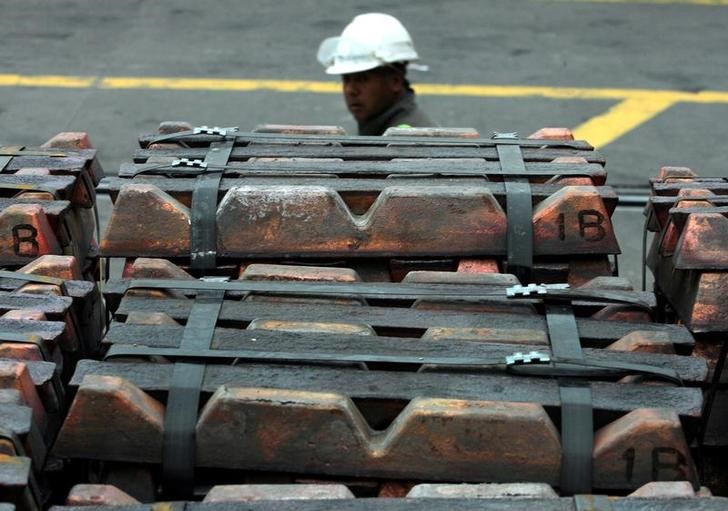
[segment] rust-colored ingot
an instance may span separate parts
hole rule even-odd
[[[364,475],[378,477],[444,479],[468,481],[543,481],[554,483],[558,477],[561,454],[559,435],[542,407],[536,404],[445,400],[419,398],[412,401],[385,431],[373,432],[351,401],[338,394],[282,390],[220,387],[204,407],[197,427],[198,461],[201,466],[218,466],[222,463],[231,468],[255,468],[259,470],[293,470],[300,472]],[[231,428],[229,424],[245,424],[245,428]],[[231,452],[230,445],[240,448]]]
[[[178,326],[179,324],[175,320],[165,313],[140,311],[132,311],[127,316],[125,323],[129,324],[150,325],[163,325]]]
[[[162,435],[164,420],[164,406],[137,387],[122,378],[92,375],[87,375],[82,382],[63,425],[54,449],[55,454],[61,457],[74,457],[80,452],[92,459],[127,461],[146,461],[159,462],[162,449]],[[106,445],[103,451],[94,449],[95,453],[88,453],[87,445],[101,445]]]
[[[691,169],[687,167],[671,166],[664,166],[660,168],[660,169],[656,178],[659,181],[667,181],[671,179],[679,179],[694,178],[698,175]]]
[[[430,255],[448,253],[481,252],[484,246],[505,247],[505,214],[491,193],[479,187],[426,187],[413,185],[406,187],[393,186],[384,189],[366,215],[353,216],[339,195],[329,188],[318,186],[244,186],[232,188],[225,196],[218,210],[218,239],[221,254],[316,253],[323,255],[341,253]],[[439,211],[433,218],[432,211]]]
[[[57,134],[40,146],[43,148],[72,149],[94,149],[86,132],[62,132]]]
[[[415,271],[408,273],[402,282],[407,283],[429,283],[478,284],[492,286],[501,286],[505,288],[521,283],[513,274],[492,273],[445,272],[427,271]],[[428,310],[444,310],[488,312],[500,312],[532,314],[536,312],[532,304],[525,303],[514,303],[505,299],[480,302],[470,302],[459,300],[448,301],[435,299],[417,299],[412,307],[417,309]],[[464,337],[454,336],[460,338],[469,338],[476,334],[472,333],[472,329],[462,329]],[[447,335],[443,331],[443,336]]]
[[[675,250],[674,256],[675,260],[675,267],[679,269],[723,269],[728,270],[728,218],[718,213],[693,213],[689,215]]]
[[[597,277],[614,275],[608,256],[598,256],[591,258],[573,258],[569,262],[567,282],[572,287],[580,287]]]
[[[131,279],[182,279],[189,280],[194,278],[183,269],[164,259],[140,258],[132,260],[127,260],[124,265],[122,273],[122,278]],[[163,298],[185,298],[183,293],[172,289],[166,290],[142,289],[134,289],[127,292],[128,296],[139,296]]]
[[[433,137],[437,138],[441,137],[475,139],[480,138],[480,134],[475,128],[443,127],[388,127],[382,135],[387,136],[396,137],[400,136],[411,137]]]
[[[377,494],[377,498],[405,498],[407,495],[414,485],[414,483],[399,481],[383,481],[380,486]]]
[[[554,163],[566,163],[585,164],[589,163],[587,159],[583,157],[579,156],[558,156],[551,161]]]
[[[17,390],[21,395],[24,401],[33,411],[34,420],[39,424],[44,425],[46,420],[46,413],[28,369],[25,363],[18,361],[4,360],[0,360],[0,388]]]
[[[724,332],[728,330],[728,307],[725,300],[728,296],[728,272],[708,272],[685,271],[672,273],[677,281],[674,286],[670,289],[669,298],[681,318],[692,332]]]
[[[469,259],[465,258],[458,261],[457,272],[462,273],[498,273],[500,270],[496,259]]]
[[[641,308],[627,305],[609,305],[598,311],[591,316],[594,319],[609,321],[616,321],[640,323],[650,322],[652,321],[652,317],[650,313]]]
[[[484,498],[512,498],[516,497],[527,498],[558,498],[558,494],[548,484],[540,483],[512,483],[508,484],[486,483],[479,484],[417,484],[406,496],[410,498],[467,498],[471,499]]]
[[[551,140],[574,140],[573,132],[570,129],[562,127],[544,127],[531,134],[526,138],[530,139]]]
[[[28,191],[26,192],[20,192],[14,196],[16,198],[23,199],[29,201],[41,202],[48,201],[52,201],[56,199],[53,194],[48,192]]]
[[[131,261],[127,260],[124,265],[122,278],[129,279],[193,279],[193,277],[183,269],[164,259],[160,259],[144,258],[140,257]]]
[[[30,344],[6,343],[4,344],[0,338],[0,358],[10,359],[20,361],[43,361],[43,356],[38,346]]]
[[[22,286],[18,291],[23,293],[43,295],[58,296],[64,296],[58,285],[52,284],[38,284],[30,283]]]
[[[631,352],[650,353],[675,354],[674,346],[669,336],[666,332],[652,331],[638,331],[631,332],[608,346],[606,349]]]
[[[596,289],[603,290],[626,291],[633,291],[634,289],[630,281],[625,278],[613,276],[599,276],[591,279],[580,286],[581,289]]]
[[[696,477],[695,467],[684,435],[679,417],[672,409],[639,409],[628,414],[602,428],[595,433],[594,444],[594,487],[606,489],[635,488],[651,481],[693,481]]]
[[[669,499],[683,497],[696,497],[697,493],[690,482],[686,481],[673,481],[669,482],[661,481],[657,481],[647,483],[628,495],[628,497],[647,498],[662,498]],[[706,487],[708,494],[706,495],[704,490],[702,496],[710,496],[710,492]]]
[[[537,205],[533,213],[534,245],[535,255],[558,254],[616,254],[620,252],[608,212],[598,191],[593,187],[574,186],[561,189]]]
[[[346,132],[343,127],[330,125],[298,125],[276,124],[262,124],[255,127],[251,132],[258,133],[285,134],[294,134],[298,135],[303,134],[340,136],[345,136]]]
[[[45,255],[38,258],[19,269],[18,272],[22,273],[60,278],[66,280],[84,280],[77,260],[74,256],[62,255]]]
[[[159,124],[158,130],[157,128],[158,133],[162,135],[176,133],[186,131],[191,131],[193,128],[192,124],[184,121],[164,121]]]
[[[60,254],[62,251],[42,207],[36,204],[13,204],[4,209],[0,214],[0,257],[19,258],[27,258],[36,257],[46,254]]]
[[[333,282],[358,282],[362,280],[354,269],[344,268],[316,267],[268,264],[249,264],[239,275],[240,280],[267,281],[296,281],[303,282],[310,281]],[[327,303],[359,305],[365,303],[360,298],[312,297],[290,296],[277,295],[273,296],[257,293],[252,293],[244,298],[245,301],[300,303],[314,304],[319,303]]]
[[[102,254],[112,256],[135,256],[139,255],[163,257],[188,256],[190,251],[190,210],[172,197],[152,185],[138,184],[131,184],[122,186],[111,214],[105,235],[102,239],[100,247]]]
[[[355,270],[347,268],[340,268],[284,265],[270,264],[250,264],[239,274],[239,279],[243,280],[260,281],[311,281],[334,282],[357,282],[362,281]]]
[[[504,288],[510,287],[519,283],[518,279],[514,275],[495,272],[450,272],[428,271],[412,271],[401,281],[404,283],[411,283],[476,284],[487,286],[500,286]]]
[[[46,316],[43,312],[34,310],[26,309],[19,309],[15,310],[10,310],[1,316],[4,319],[26,320],[33,321],[45,321],[47,320]],[[0,339],[2,339],[2,334],[0,334]]]
[[[422,340],[430,340],[443,341],[453,339],[487,343],[538,345],[548,345],[548,338],[545,331],[522,328],[460,328],[434,327],[428,329],[422,336]]]
[[[254,320],[249,324],[248,329],[255,330],[273,330],[300,333],[315,333],[334,334],[349,335],[372,336],[377,335],[372,327],[367,325],[344,323],[329,323],[281,320]]]
[[[205,503],[228,502],[250,502],[264,500],[322,500],[355,498],[350,490],[343,484],[247,484],[243,485],[220,485],[212,487],[203,500]]]
[[[660,253],[664,255],[670,255],[676,248],[679,242],[679,238],[681,234],[685,229],[685,224],[679,225],[674,222],[668,217],[662,225],[667,225],[660,249]],[[712,208],[714,204],[709,200],[699,200],[695,197],[690,199],[678,199],[672,207],[676,209],[703,208]],[[691,214],[688,218],[690,219]]]
[[[105,484],[76,484],[70,491],[66,499],[66,505],[71,506],[130,506],[140,504],[138,500],[114,486]]]
[[[553,184],[557,184],[563,187],[570,186],[590,186],[594,184],[593,180],[588,177],[563,177],[559,176],[548,181],[548,182]]]

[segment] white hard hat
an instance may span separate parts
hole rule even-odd
[[[367,13],[356,16],[345,28],[340,36],[327,38],[320,45],[317,57],[319,61],[326,69],[326,74],[346,74],[364,71],[396,62],[410,62],[418,59],[411,37],[402,24],[393,16],[381,13]],[[427,66],[413,65],[413,69],[426,70]]]

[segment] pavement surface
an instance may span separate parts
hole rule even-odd
[[[431,65],[429,73],[410,73],[422,107],[443,126],[476,127],[484,136],[495,130],[528,134],[544,126],[567,126],[605,153],[610,185],[644,186],[662,165],[690,166],[704,176],[728,176],[725,162],[728,101],[728,0],[516,0],[450,1],[420,0],[416,2],[316,0],[241,1],[149,0],[3,0],[0,10],[0,144],[38,145],[59,131],[88,131],[107,174],[114,174],[122,162],[129,160],[139,134],[152,132],[163,120],[185,120],[191,123],[248,128],[263,123],[337,124],[355,134],[355,126],[343,103],[336,78],[325,75],[314,57],[319,43],[325,37],[338,34],[355,14],[372,11],[392,13],[408,27],[424,63]],[[624,253],[620,261],[621,274],[639,285],[642,218],[640,209],[620,208],[613,221]]]

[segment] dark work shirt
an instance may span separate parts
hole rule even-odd
[[[383,134],[387,128],[405,125],[411,127],[432,127],[437,126],[426,114],[419,109],[415,101],[415,95],[414,91],[410,89],[399,101],[381,114],[374,118],[358,124],[358,134],[364,136],[378,136]]]

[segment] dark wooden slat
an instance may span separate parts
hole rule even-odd
[[[4,292],[0,291],[0,314],[10,310],[25,309],[37,310],[47,314],[56,315],[56,316],[65,314],[72,305],[72,298],[47,295],[40,295],[25,293]]]
[[[231,160],[239,160],[254,157],[280,157],[335,158],[369,160],[389,160],[393,158],[483,158],[497,162],[498,156],[495,148],[463,147],[423,147],[405,146],[383,147],[338,147],[315,145],[290,146],[286,145],[265,145],[261,144],[235,148],[231,155]],[[577,149],[555,149],[523,148],[524,160],[532,162],[549,162],[558,157],[565,156],[577,156],[585,158],[589,163],[605,164],[605,160],[601,155],[593,151]],[[168,157],[204,159],[207,148],[181,148],[172,150],[153,150],[141,149],[135,151],[134,162],[143,163],[150,157]]]
[[[86,170],[87,166],[91,164],[91,160],[82,156],[59,157],[45,156],[40,155],[36,156],[14,156],[5,168],[5,172],[14,172],[23,168],[47,168],[51,170],[51,173],[76,174],[80,173]]]
[[[249,302],[228,301],[223,304],[220,316],[221,321],[249,322],[255,319],[284,319],[293,321],[342,322],[365,324],[377,328],[398,328],[423,330],[430,327],[475,328],[505,328],[515,326],[546,331],[546,322],[541,316],[500,313],[487,313],[436,311],[402,308],[348,306],[344,305]],[[582,340],[596,346],[604,346],[636,330],[667,332],[676,345],[692,346],[694,341],[688,331],[675,325],[651,323],[632,323],[612,321],[607,322],[578,317],[577,323]],[[116,314],[122,317],[133,311],[147,311],[164,312],[175,319],[184,320],[188,317],[192,301],[182,299],[172,299],[158,300],[150,298],[128,296],[123,298]]]
[[[334,160],[326,161],[294,161],[286,162],[274,161],[232,162],[226,166],[226,174],[252,175],[270,173],[277,175],[294,174],[311,174],[362,175],[389,175],[435,173],[447,176],[463,176],[502,175],[503,171],[499,162],[471,159],[448,160],[447,159],[419,159],[415,161],[341,161]],[[548,177],[557,175],[570,176],[593,176],[599,179],[602,185],[607,171],[599,164],[549,163],[526,163],[526,175],[536,177]],[[163,164],[141,164],[122,163],[118,177],[131,177],[141,170],[162,165]]]
[[[549,346],[488,344],[454,339],[446,340],[421,340],[417,339],[333,334],[304,334],[288,332],[259,330],[239,330],[219,328],[215,330],[211,348],[222,350],[240,349],[256,351],[326,353],[402,356],[437,356],[471,358],[490,358],[501,360],[515,352],[526,352],[533,350],[550,353]],[[687,356],[635,353],[606,350],[584,349],[585,356],[593,360],[640,364],[674,369],[684,381],[703,382],[707,375],[707,366],[704,360]],[[153,347],[180,347],[184,326],[159,326],[113,323],[103,342],[119,345],[137,345]]]
[[[252,143],[298,144],[307,143],[320,143],[338,144],[352,146],[386,146],[392,144],[415,144],[419,146],[435,146],[464,145],[484,147],[493,147],[497,144],[518,145],[524,147],[569,147],[590,150],[594,149],[588,142],[575,140],[513,139],[504,139],[496,140],[489,138],[466,139],[455,137],[433,137],[405,136],[389,137],[307,134],[294,134],[247,132],[238,132],[230,136],[235,138],[236,145],[242,145]],[[186,134],[181,136],[174,136],[188,145],[203,146],[209,146],[213,142],[221,141],[221,137],[213,135],[201,135]],[[141,135],[138,140],[141,148],[163,135],[158,134]]]
[[[212,393],[223,384],[232,387],[270,388],[338,393],[350,397],[367,399],[410,400],[416,397],[537,403],[550,407],[560,407],[558,384],[555,380],[517,376],[428,372],[418,373],[394,372],[316,367],[281,366],[261,364],[240,364],[235,366],[219,365],[207,365],[202,388],[203,392]],[[629,385],[595,381],[592,385],[595,410],[623,413],[641,408],[670,408],[683,417],[699,418],[702,404],[702,391],[696,388],[642,385]],[[168,391],[173,365],[138,362],[103,362],[84,360],[78,364],[70,384],[77,387],[87,374],[122,377],[145,391],[161,392]]]
[[[10,197],[22,191],[38,191],[51,193],[58,199],[67,200],[69,199],[75,185],[75,178],[71,176],[56,176],[52,175],[48,176],[28,175],[0,174],[0,195],[4,195]]]

